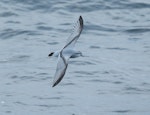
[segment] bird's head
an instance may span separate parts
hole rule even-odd
[[[49,57],[53,56],[54,52],[52,52],[48,55]]]

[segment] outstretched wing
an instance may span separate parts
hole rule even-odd
[[[64,48],[69,47],[73,48],[81,33],[83,28],[83,18],[80,16],[76,24],[75,25],[72,33],[67,40],[67,42],[65,46],[64,47]]]
[[[59,55],[58,60],[57,66],[54,78],[53,85],[52,87],[56,86],[62,79],[65,74],[68,64],[68,62],[64,57],[62,54],[62,50]]]
[[[71,34],[67,41],[67,43],[61,51],[58,58],[58,61],[56,70],[53,83],[53,87],[57,85],[62,79],[64,76],[68,65],[68,61],[71,55],[71,54],[66,53],[66,54],[65,56],[65,52],[67,48],[71,48],[71,49],[73,48],[81,33],[83,28],[83,20],[81,16],[80,15],[79,19],[75,25],[73,33]]]

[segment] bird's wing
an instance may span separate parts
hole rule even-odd
[[[61,51],[58,58],[58,61],[56,70],[53,83],[53,87],[57,85],[62,79],[65,74],[68,64],[68,59],[65,59],[65,58],[62,53],[62,51]]]
[[[72,33],[67,40],[67,42],[65,46],[64,47],[64,48],[69,47],[72,49],[73,48],[81,33],[83,28],[83,18],[80,16],[77,22],[74,26],[74,28]]]
[[[70,57],[72,54],[70,53],[64,53],[68,51],[68,49],[72,49],[73,48],[81,33],[83,28],[83,20],[81,16],[80,15],[79,19],[76,24],[74,28],[74,30],[72,34],[70,36],[67,41],[67,43],[61,51],[60,51],[58,59],[57,67],[56,72],[55,74],[53,83],[53,87],[57,85],[62,79],[65,74],[68,64],[68,61]]]

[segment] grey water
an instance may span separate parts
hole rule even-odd
[[[54,0],[1,0],[0,3],[0,115],[149,115],[150,113],[150,0],[72,0],[68,1]],[[57,59],[53,58],[48,58],[48,54],[52,51],[59,50],[65,45],[66,41],[72,30],[74,24],[80,15],[84,18],[84,29],[76,45],[76,49],[80,50],[84,56],[74,59],[70,59],[68,68],[65,76],[58,86],[52,88],[53,77],[56,69]]]

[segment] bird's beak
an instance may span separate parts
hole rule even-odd
[[[50,57],[50,54],[47,56]]]

